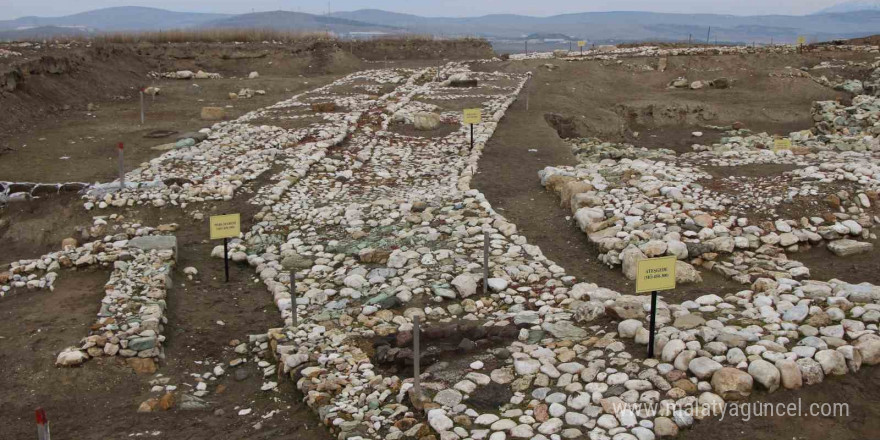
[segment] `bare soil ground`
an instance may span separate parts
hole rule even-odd
[[[177,135],[211,126],[213,122],[200,119],[201,108],[207,106],[225,107],[229,119],[234,119],[250,111],[270,105],[306,90],[318,87],[336,79],[339,75],[322,75],[314,77],[265,75],[255,79],[230,79],[182,80],[166,79],[149,81],[148,85],[160,87],[161,91],[157,97],[145,97],[145,124],[140,125],[140,105],[137,92],[133,91],[127,100],[97,104],[97,110],[90,112],[83,108],[69,111],[69,117],[51,126],[0,141],[0,148],[5,151],[0,157],[0,174],[3,180],[45,182],[83,181],[88,182],[113,180],[118,174],[117,144],[122,141],[125,146],[125,160],[129,170],[162,153],[151,148],[176,141]],[[228,95],[244,88],[267,91],[265,95],[256,95],[252,98],[231,100]],[[145,135],[157,130],[178,132],[163,138],[150,138]]]
[[[656,65],[656,59],[629,59],[621,63],[548,61],[508,62],[484,65],[484,69],[535,73],[526,88],[506,114],[484,152],[474,186],[486,194],[488,200],[551,259],[582,280],[628,293],[635,289],[618,268],[612,269],[597,263],[597,252],[573,221],[569,210],[560,208],[558,198],[541,186],[536,172],[547,166],[577,164],[563,137],[595,137],[611,141],[625,141],[640,147],[672,149],[679,153],[689,151],[692,144],[717,142],[723,133],[707,126],[728,126],[738,121],[753,131],[784,135],[811,127],[810,107],[815,100],[851,99],[845,94],[820,86],[809,79],[769,76],[792,67],[810,67],[833,57],[827,53],[790,56],[762,55],[669,58],[669,68],[664,72],[639,68],[638,63]],[[696,428],[681,434],[685,440],[710,437],[722,439],[757,438],[829,439],[833,440],[875,438],[878,414],[874,390],[880,382],[880,373],[871,369],[794,392],[775,393],[758,398],[762,401],[815,403],[850,402],[850,417],[802,417],[795,424],[790,417],[757,417],[747,421],[732,418],[696,424]],[[851,259],[830,258],[827,249],[816,248],[791,257],[808,264],[815,279],[839,278],[852,282],[879,282],[876,254],[867,254]],[[744,288],[718,275],[702,272],[704,282],[664,295],[664,300],[679,301],[706,294],[736,291]],[[734,80],[732,88],[720,90],[669,90],[666,84],[682,75],[693,81],[727,77]],[[714,170],[720,174],[742,171],[744,175],[759,177],[785,172],[788,168],[771,166],[742,170]],[[868,60],[865,55],[834,54],[834,59]],[[551,70],[541,66],[549,62],[559,67]],[[694,130],[705,133],[699,139],[691,135]],[[863,74],[856,68],[850,78]]]

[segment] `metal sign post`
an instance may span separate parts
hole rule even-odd
[[[228,238],[224,238],[223,240],[224,252],[224,266],[225,278],[225,282],[229,283],[229,275],[228,252]]]
[[[229,215],[210,216],[210,239],[223,239],[224,253],[224,261],[225,281],[229,283],[228,244],[228,238],[238,238],[241,235],[240,214],[227,214]]]
[[[140,93],[140,109],[141,125],[144,125],[145,121],[144,97],[144,88],[141,88]]]
[[[654,358],[654,340],[656,328],[656,305],[657,301],[658,293],[657,291],[651,291],[651,308],[649,326],[648,358]]]
[[[651,292],[651,306],[649,326],[648,357],[653,359],[654,355],[654,340],[656,328],[656,314],[658,291],[671,290],[675,288],[676,282],[676,273],[675,266],[678,259],[674,256],[646,259],[638,261],[636,283],[636,293],[642,293]]]
[[[298,306],[296,300],[296,286],[295,271],[291,270],[290,273],[290,291],[292,306],[292,322],[294,326],[298,326]]]
[[[420,400],[422,395],[420,381],[420,349],[419,345],[420,331],[420,320],[418,315],[413,315],[413,349],[414,373],[413,379],[414,381],[413,388],[416,398]]]
[[[477,124],[481,122],[481,108],[476,108],[472,109],[463,109],[463,123],[470,124],[470,145],[472,151],[474,147],[474,124]]]
[[[120,141],[117,146],[118,152],[119,182],[120,180],[120,191],[123,191],[125,188],[125,183],[124,160],[124,144]]]
[[[484,295],[487,294],[488,287],[489,269],[489,262],[490,240],[490,236],[488,230],[484,230],[484,236],[483,259],[483,291]]]
[[[527,78],[525,83],[524,86],[526,94],[526,99],[525,103],[527,112],[529,110],[529,106],[530,86],[530,78]]]

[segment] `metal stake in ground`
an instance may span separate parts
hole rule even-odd
[[[141,124],[142,126],[145,122],[145,118],[144,99],[144,90],[145,89],[141,88],[140,93],[140,107]]]
[[[488,287],[489,269],[489,261],[490,239],[490,235],[488,230],[484,230],[483,262],[483,295],[487,294]]]
[[[50,435],[49,422],[45,411],[41,406],[35,410],[36,422],[37,426],[38,440],[50,440]]]
[[[420,331],[420,320],[418,315],[413,315],[413,352],[414,372],[413,381],[414,379],[413,388],[414,392],[417,399],[421,399],[422,393],[421,394],[420,375],[420,349],[419,345]]]
[[[292,306],[292,322],[293,326],[298,326],[298,306],[296,300],[296,284],[295,271],[291,270],[290,275],[290,291]]]
[[[124,160],[124,144],[120,141],[117,146],[118,152],[119,182],[120,180],[120,191],[125,190],[125,183]]]

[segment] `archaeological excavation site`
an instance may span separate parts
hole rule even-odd
[[[277,41],[164,41],[82,38],[0,42],[0,439],[34,439],[35,424],[60,439],[588,440],[880,439],[880,38],[775,44],[574,44],[558,50],[500,53],[482,38],[390,37],[358,40],[306,35]]]

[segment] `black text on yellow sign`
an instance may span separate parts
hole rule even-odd
[[[676,276],[675,266],[677,259],[673,256],[667,257],[655,258],[639,260],[637,268],[636,287],[636,293],[670,290],[674,289]]]
[[[210,239],[238,238],[241,232],[240,225],[240,214],[226,214],[228,215],[210,216]]]
[[[463,109],[463,124],[479,124],[481,121],[481,108],[474,108],[472,109]]]

